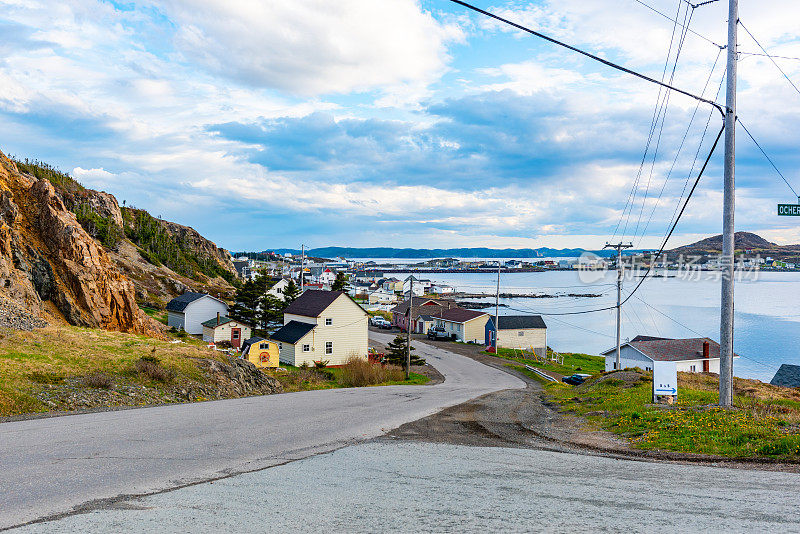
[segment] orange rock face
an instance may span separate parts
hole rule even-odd
[[[20,174],[13,163],[0,152],[0,295],[13,301],[36,315],[47,317],[50,302],[70,324],[153,335],[158,335],[161,327],[140,310],[136,302],[133,283],[119,271],[103,248],[83,230],[73,214],[69,212],[48,180],[33,180]]]

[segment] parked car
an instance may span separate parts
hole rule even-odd
[[[370,319],[370,323],[374,326],[379,327],[386,327],[383,325],[387,324],[391,325],[390,324],[386,319],[380,316],[375,316]]]
[[[427,335],[428,339],[438,339],[443,340],[450,339],[451,336],[443,328],[439,327],[433,327],[428,330]]]
[[[562,378],[562,382],[572,385],[576,386],[581,384],[587,380],[591,375],[577,373],[570,376],[564,377]]]

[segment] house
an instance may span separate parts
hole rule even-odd
[[[508,315],[498,317],[499,331],[497,338],[497,346],[503,348],[532,348],[535,354],[539,356],[546,356],[547,350],[547,326],[540,315]],[[486,324],[485,333],[485,344],[493,346],[495,331],[495,318],[491,317]]]
[[[415,318],[421,315],[435,315],[444,310],[458,306],[455,302],[451,300],[426,298],[414,298],[413,305],[412,316]],[[402,331],[407,330],[407,318],[410,300],[406,299],[390,310],[392,317],[392,325],[398,327]],[[416,332],[423,333],[427,332],[427,330],[416,330]]]
[[[455,289],[451,286],[444,284],[432,284],[429,289],[430,294],[450,294],[454,293]]]
[[[288,284],[289,284],[289,280],[285,278],[281,278],[268,290],[266,294],[281,300],[285,297],[283,293]]]
[[[782,364],[770,382],[772,385],[788,387],[800,387],[800,365]]]
[[[252,330],[252,326],[219,314],[215,318],[202,322],[203,334],[203,341],[210,343],[229,342],[233,348],[238,350],[241,345],[243,340],[251,337]]]
[[[345,293],[340,291],[325,291],[312,289],[305,292],[284,310],[284,326],[270,336],[271,340],[279,344],[280,361],[290,365],[299,366],[305,363],[313,366],[314,362],[325,360],[330,365],[342,365],[352,356],[366,358],[368,351],[368,314],[364,309]]]
[[[195,335],[203,335],[203,328],[202,323],[219,315],[227,315],[228,307],[224,302],[206,293],[187,292],[170,301],[166,306],[168,314],[168,326]]]
[[[402,290],[407,299],[410,291],[413,291],[413,296],[420,296],[424,295],[425,291],[425,287],[421,280],[413,276],[411,276],[403,282]]]
[[[489,315],[484,312],[455,307],[441,312],[435,315],[436,325],[455,338],[457,341],[466,342],[482,343],[485,338],[485,327],[490,318]]]
[[[380,288],[368,294],[368,305],[379,304],[393,304],[397,302],[398,298],[396,294],[387,290]]]
[[[653,361],[672,361],[677,362],[677,371],[682,372],[706,372],[719,373],[720,365],[720,351],[719,344],[708,338],[674,339],[646,336],[638,336],[621,345],[620,359],[621,369],[638,367],[647,370],[653,370]],[[607,372],[615,369],[616,363],[616,347],[602,352],[605,357],[605,368]]]
[[[261,337],[252,337],[243,342],[240,357],[249,361],[258,367],[279,367],[279,352],[277,343]]]
[[[432,315],[422,314],[424,315],[416,316],[414,317],[415,327],[415,332],[426,333],[432,328],[436,325],[436,318]]]
[[[242,260],[235,260],[232,262],[235,269],[239,277],[246,280],[250,279],[251,273],[251,260],[247,259]]]

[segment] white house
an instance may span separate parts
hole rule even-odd
[[[330,365],[342,365],[352,356],[367,358],[368,348],[368,313],[343,291],[325,291],[312,289],[305,292],[286,308],[284,315],[284,326],[269,337],[279,345],[280,361],[290,365],[299,366],[305,363],[313,366],[315,362],[325,360]]]
[[[219,315],[227,315],[228,307],[223,301],[204,293],[187,292],[170,301],[166,306],[168,314],[168,326],[195,335],[201,335],[203,331],[202,323]]]
[[[210,343],[229,342],[233,348],[238,349],[240,348],[244,340],[249,339],[252,333],[252,329],[251,325],[230,318],[221,314],[216,317],[203,322],[203,341]]]
[[[442,295],[447,294],[451,294],[455,291],[453,287],[445,284],[434,284],[430,286],[429,291],[432,294],[437,294]]]
[[[631,340],[621,345],[620,356],[620,369],[639,367],[645,370],[653,370],[653,361],[672,361],[677,362],[677,371],[682,372],[704,372],[719,373],[720,365],[720,345],[709,338],[672,339],[648,336],[638,336]],[[605,369],[608,373],[616,368],[616,347],[602,352],[605,357]],[[738,359],[738,354],[733,356]]]
[[[497,338],[497,346],[501,348],[532,349],[534,353],[541,357],[547,356],[547,326],[540,315],[508,315],[498,317],[499,327],[499,334]],[[495,328],[495,318],[491,317],[486,324],[485,345],[490,346],[494,344]]]
[[[289,280],[285,278],[282,278],[272,286],[266,293],[268,296],[272,296],[279,299],[283,299],[284,297],[283,293],[285,289],[289,282]]]

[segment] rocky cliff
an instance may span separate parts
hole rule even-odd
[[[0,152],[0,295],[33,314],[51,321],[65,320],[72,324],[138,333],[157,334],[159,326],[141,312],[135,298],[134,286],[130,279],[121,274],[102,246],[86,232],[49,181],[20,173],[15,164]]]

